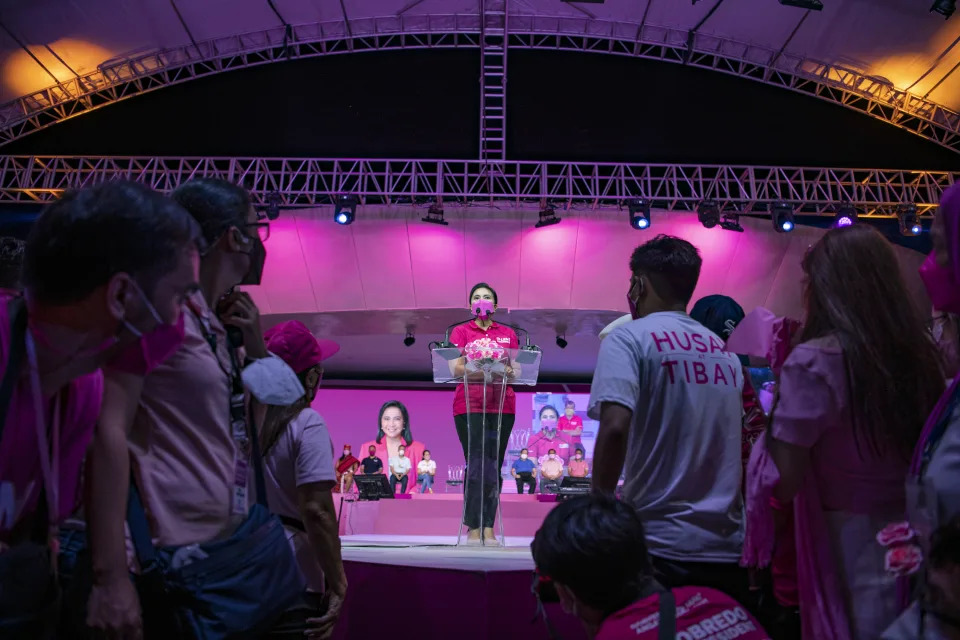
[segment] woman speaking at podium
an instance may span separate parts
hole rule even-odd
[[[498,544],[493,528],[496,516],[501,479],[500,471],[515,418],[515,392],[508,385],[503,394],[499,384],[489,384],[485,399],[482,381],[471,382],[466,390],[462,382],[456,388],[453,408],[456,428],[468,467],[465,495],[464,524],[468,529],[467,543],[494,545]],[[450,342],[459,348],[467,356],[459,360],[455,368],[456,375],[463,376],[469,354],[476,352],[492,352],[519,349],[519,340],[513,329],[496,323],[492,318],[498,307],[497,293],[487,283],[478,283],[472,287],[468,300],[469,307],[474,319],[455,327],[450,334]],[[506,371],[508,378],[513,374],[509,365]],[[499,404],[503,397],[502,412]]]

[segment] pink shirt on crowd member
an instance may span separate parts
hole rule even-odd
[[[575,415],[568,419],[566,415],[561,415],[558,421],[558,430],[566,436],[575,449],[582,446],[581,436],[583,427],[583,422],[581,416]],[[570,433],[580,428],[580,433],[576,434]]]
[[[558,431],[552,438],[548,437],[543,430],[538,433],[531,435],[527,446],[529,457],[542,463],[542,459],[545,459],[548,454],[550,449],[554,449],[558,457],[565,465],[569,458],[573,456],[573,449],[567,436]]]
[[[571,459],[568,464],[570,475],[572,477],[586,477],[588,470],[588,466],[586,461],[581,459],[580,461],[573,459]]]
[[[37,504],[43,485],[34,403],[34,391],[29,375],[21,375],[11,396],[0,446],[0,541],[8,541],[11,530],[26,517],[47,506]],[[56,514],[58,521],[65,519],[79,506],[81,495],[81,469],[86,450],[93,437],[102,402],[103,384],[102,372],[98,371],[72,380],[55,395],[44,402],[44,426],[50,431],[55,424],[59,425],[59,497]],[[11,350],[10,321],[8,311],[10,301],[14,295],[0,293],[0,375],[1,379]],[[60,399],[60,419],[55,423],[53,413],[58,395]],[[28,357],[23,357],[23,370],[28,371]]]
[[[267,453],[264,462],[264,470],[266,489],[270,509],[277,514],[298,520],[302,519],[298,504],[297,489],[306,484],[321,482],[336,482],[333,444],[323,418],[311,408],[306,408],[290,422]],[[300,568],[307,580],[308,589],[318,592],[324,591],[324,578],[318,560],[306,534],[288,527],[287,536],[292,546]]]
[[[676,602],[676,640],[735,638],[741,640],[769,640],[769,636],[756,619],[731,597],[721,592],[704,587],[689,586],[672,589]],[[659,594],[653,594],[607,617],[602,623],[594,640],[657,640],[659,627]]]
[[[191,299],[208,319],[217,341],[216,357],[204,336],[200,322],[192,310],[184,310],[185,338],[179,350],[147,376],[129,440],[138,486],[142,495],[155,544],[177,546],[209,541],[228,536],[247,516],[232,514],[236,446],[232,435],[229,411],[230,381],[227,374],[231,366],[224,327],[214,313],[210,312],[202,296],[196,293]],[[247,483],[248,505],[256,500],[251,473]]]
[[[889,522],[903,517],[905,506],[904,482],[908,463],[894,453],[878,458],[858,451],[852,428],[854,422],[843,352],[836,338],[827,337],[798,345],[784,363],[779,384],[779,399],[770,428],[770,437],[810,450],[810,464],[798,494],[793,501],[800,610],[805,637],[842,640],[878,637],[898,614],[895,579],[884,571],[884,547],[876,543],[875,534]],[[765,437],[756,443],[749,466],[748,482],[747,537],[744,544],[744,562],[749,566],[762,566],[771,560],[773,545],[772,493],[779,480],[778,469],[767,451]],[[869,601],[869,608],[857,605]]]
[[[405,456],[411,460],[411,471],[407,472],[408,482],[408,489],[407,493],[415,493],[418,486],[416,470],[419,463],[422,459],[425,448],[423,444],[415,440],[410,445],[405,445]],[[389,455],[387,447],[386,436],[384,436],[380,444],[373,440],[364,443],[360,449],[368,455],[369,447],[372,446],[376,447],[376,456],[380,459],[383,464],[383,473],[389,476],[391,473],[389,465]]]
[[[503,349],[519,349],[519,341],[514,330],[494,322],[486,329],[479,328],[474,320],[454,327],[450,335],[450,342],[463,350],[471,343],[486,338],[496,342]],[[486,403],[484,407],[482,385],[471,383],[469,390],[470,400],[469,413],[498,413],[499,394],[490,392],[492,388],[488,388]],[[456,389],[454,401],[454,415],[462,415],[468,413],[464,384],[459,384]],[[507,414],[515,414],[515,391],[508,385],[506,389],[503,402],[502,413]]]

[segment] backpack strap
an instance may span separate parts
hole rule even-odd
[[[676,640],[676,608],[675,597],[671,590],[668,589],[659,593],[659,609],[658,640]]]
[[[25,341],[27,326],[27,317],[26,306],[22,297],[12,298],[8,306],[8,313],[10,321],[10,334],[8,344],[9,353],[3,378],[0,384],[0,440],[2,438],[9,406],[20,375],[26,350]]]

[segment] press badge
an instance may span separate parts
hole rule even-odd
[[[232,501],[232,514],[237,515],[246,515],[248,511],[247,494],[247,483],[248,461],[237,451],[235,462],[235,474]]]

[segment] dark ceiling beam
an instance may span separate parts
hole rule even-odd
[[[42,70],[53,79],[53,80],[62,90],[66,91],[66,89],[59,80],[27,46],[23,41],[19,38],[8,28],[4,22],[0,21],[0,28],[17,43],[20,48],[27,53]]]
[[[199,57],[203,59],[203,55],[199,47],[197,42],[184,19],[177,6],[176,5],[175,0],[170,0],[170,4],[174,11],[181,25],[187,34],[191,42]]]

